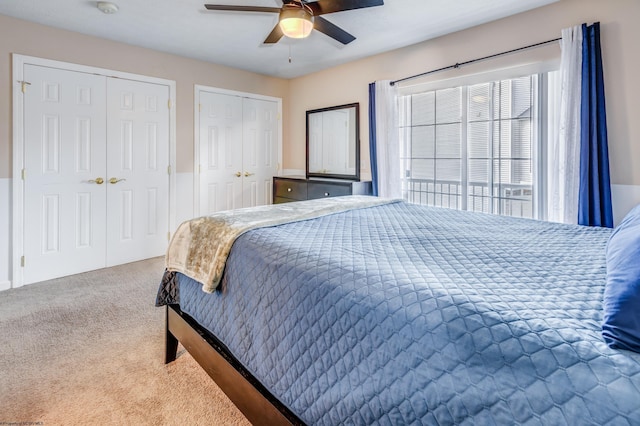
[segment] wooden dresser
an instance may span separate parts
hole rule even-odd
[[[328,197],[351,195],[372,195],[372,188],[371,181],[353,181],[333,179],[306,179],[302,177],[273,177],[273,204],[307,200]]]

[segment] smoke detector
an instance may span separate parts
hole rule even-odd
[[[98,1],[97,4],[97,8],[101,11],[106,14],[112,14],[116,13],[119,9],[117,5],[111,2],[105,1]]]

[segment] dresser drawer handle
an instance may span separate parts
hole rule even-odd
[[[324,195],[326,197],[328,197],[330,194],[327,192],[325,192]]]
[[[291,192],[293,190],[291,188],[287,188],[287,192]]]

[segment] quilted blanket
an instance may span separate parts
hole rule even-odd
[[[329,215],[310,220],[251,230],[238,237],[230,252],[223,278],[226,292],[203,293],[200,284],[179,274],[180,308],[214,333],[255,377],[305,422],[316,425],[495,424],[543,424],[564,425],[640,424],[640,354],[608,348],[601,336],[602,302],[606,271],[604,249],[611,230],[558,224],[411,205],[401,202]]]
[[[308,219],[351,209],[385,204],[394,201],[368,196],[347,196],[262,206],[225,211],[187,221],[181,224],[170,242],[165,259],[165,267],[167,271],[179,272],[202,283],[204,291],[209,293],[215,290],[220,281],[229,252],[234,242],[239,235],[252,229]]]

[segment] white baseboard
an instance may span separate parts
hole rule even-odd
[[[11,282],[9,281],[0,281],[0,291],[8,290],[12,288],[11,286]]]

